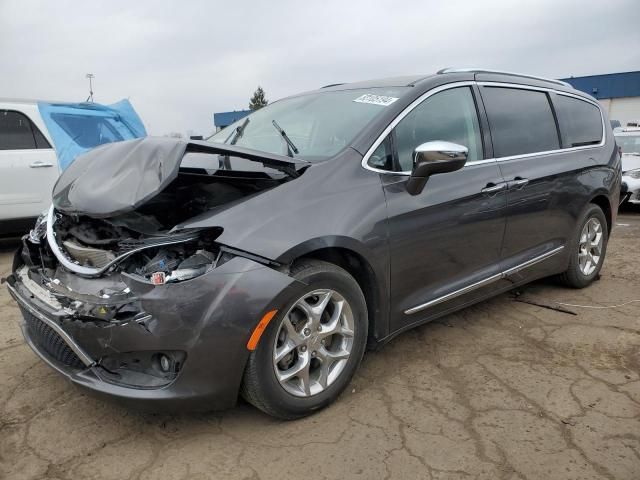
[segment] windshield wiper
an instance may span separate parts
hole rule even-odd
[[[250,120],[249,117],[246,117],[242,124],[235,128],[229,136],[225,139],[224,143],[226,144],[235,145],[238,140],[240,139],[244,132],[244,131]],[[219,157],[219,168],[223,170],[231,170],[231,167],[229,155],[223,155]]]
[[[228,143],[234,146],[238,140],[242,137],[244,131],[250,120],[247,116],[242,124],[235,128],[231,134],[223,143]]]
[[[293,157],[293,153],[298,154],[299,152],[295,145],[287,135],[285,131],[279,126],[275,119],[271,121],[273,125],[280,134],[285,141],[287,145],[287,153],[289,157]]]

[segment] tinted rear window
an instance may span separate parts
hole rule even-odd
[[[602,139],[602,120],[599,108],[592,104],[575,98],[562,95],[557,95],[554,101],[556,107],[560,125],[564,138],[565,147],[574,147],[586,145],[591,145],[600,143]]]
[[[560,148],[556,125],[547,94],[543,92],[511,88],[491,87],[482,88],[482,94],[490,125],[495,157],[502,157],[554,150]]]

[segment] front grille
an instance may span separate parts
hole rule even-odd
[[[28,311],[22,308],[22,312],[32,341],[54,359],[69,367],[81,369],[85,367],[83,363],[80,359],[54,329],[40,320]]]

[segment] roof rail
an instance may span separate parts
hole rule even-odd
[[[537,80],[545,81],[557,84],[571,88],[574,88],[570,83],[560,80],[553,79],[525,74],[519,73],[496,70],[479,68],[445,68],[438,71],[437,74],[452,73],[481,73],[500,74],[511,75],[526,78]]]
[[[319,88],[322,88],[320,89],[328,88],[336,86],[344,85],[346,83],[342,82],[344,83],[336,83],[325,85]]]

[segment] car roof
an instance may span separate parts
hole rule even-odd
[[[575,93],[590,97],[577,90],[571,85],[564,81],[527,74],[480,68],[444,68],[433,74],[411,75],[393,77],[346,83],[336,83],[325,86],[315,91],[329,90],[334,91],[351,89],[397,87],[412,87],[427,84],[438,78],[442,79],[448,77],[459,80],[466,75],[477,81],[510,82],[534,86],[541,86]]]
[[[413,85],[426,77],[426,75],[408,75],[404,76],[400,76],[383,78],[360,81],[352,82],[336,83],[324,86],[319,90],[341,90],[354,89],[373,88],[406,87],[413,86]]]

